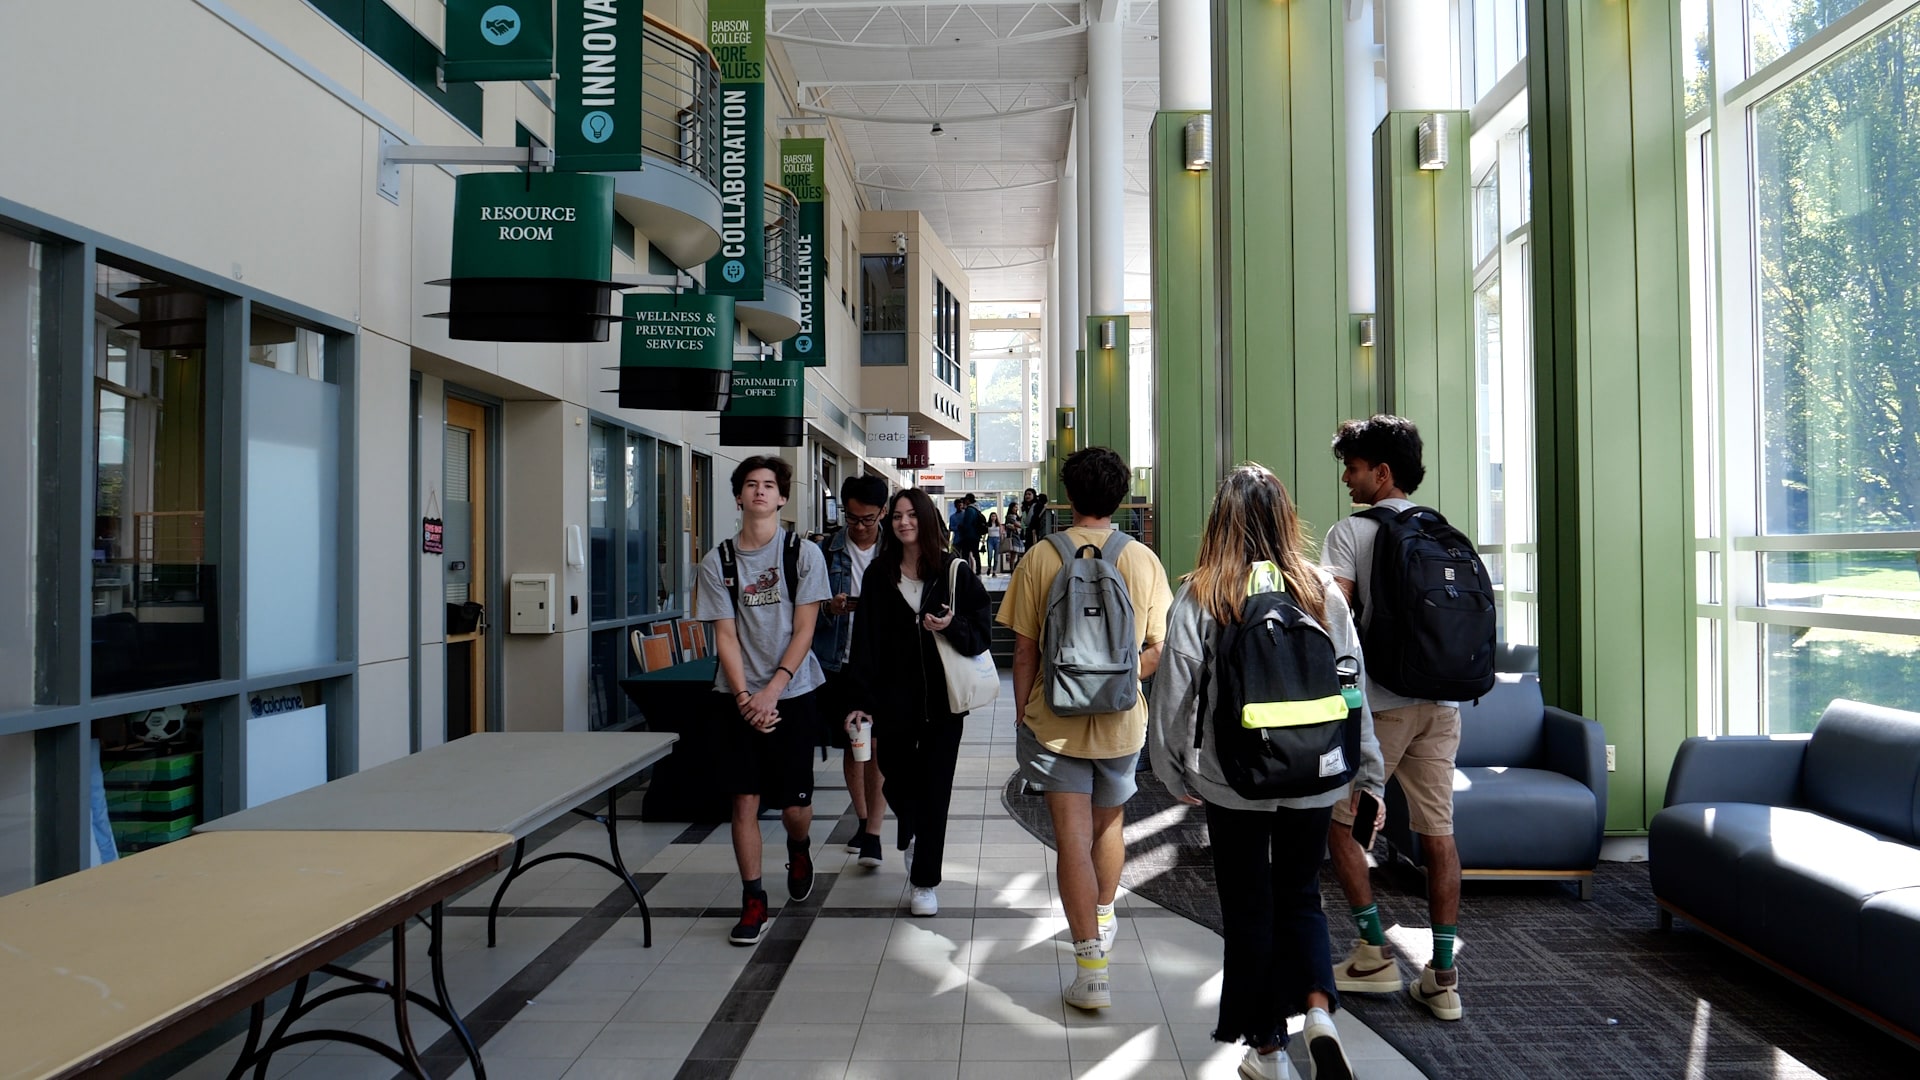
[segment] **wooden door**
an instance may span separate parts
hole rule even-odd
[[[491,573],[488,527],[487,412],[482,406],[449,397],[446,401],[444,485],[449,534],[458,518],[465,526],[465,538],[450,535],[449,540],[466,540],[457,552],[451,544],[443,561],[446,572],[446,599],[448,603],[446,721],[448,740],[487,729],[488,668],[485,635],[494,613],[483,608],[479,618],[471,628],[456,620],[456,608],[467,602],[485,605]]]

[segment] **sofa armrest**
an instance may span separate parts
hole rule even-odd
[[[1548,705],[1543,711],[1543,742],[1548,768],[1579,781],[1594,792],[1599,820],[1604,823],[1607,817],[1608,776],[1606,772],[1604,728],[1597,721]]]
[[[1683,741],[1674,761],[1667,788],[1666,807],[1684,803],[1737,802],[1776,806],[1796,806],[1799,796],[1801,767],[1809,740],[1807,735],[1749,736],[1692,737]]]

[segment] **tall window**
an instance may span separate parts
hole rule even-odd
[[[934,283],[934,333],[935,377],[954,390],[960,389],[959,340],[960,313],[957,297],[936,277]]]
[[[684,537],[677,508],[681,505],[682,448],[615,424],[595,421],[589,434],[588,558],[592,680],[589,705],[590,725],[596,730],[625,724],[634,710],[618,686],[618,679],[633,670],[627,642],[632,628],[684,610],[688,569],[681,551]]]
[[[867,255],[860,258],[861,284],[862,363],[868,366],[897,366],[906,364],[907,304],[907,261],[904,255]]]
[[[1036,329],[982,329],[992,324],[977,320],[970,323],[973,413],[969,460],[985,462],[1031,461],[1028,425],[1030,372],[1038,366],[1040,332]]]
[[[1834,697],[1920,709],[1920,388],[1920,252],[1913,243],[1920,193],[1920,5],[1885,4],[1843,20],[1863,4],[1747,0],[1744,34],[1695,32],[1683,45],[1695,112],[1689,129],[1690,209],[1696,214],[1695,291],[1696,388],[1708,396],[1696,410],[1696,502],[1703,630],[1701,715],[1719,731],[1808,731]]]

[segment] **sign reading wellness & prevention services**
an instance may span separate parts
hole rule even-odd
[[[447,82],[545,80],[553,76],[554,45],[552,0],[446,0],[445,30],[446,54],[443,69]]]
[[[730,404],[720,417],[719,443],[726,446],[797,447],[803,445],[805,436],[805,367],[799,360],[738,361],[734,366]]]
[[[820,314],[826,310],[825,224],[824,219],[825,139],[783,139],[780,144],[782,184],[795,194],[798,204],[799,227],[796,239],[796,278],[801,298],[800,331],[783,345],[786,352],[809,368],[826,366],[825,336]]]
[[[642,92],[644,15],[642,0],[558,0],[556,5],[555,170],[571,172],[632,172],[642,170]]]
[[[764,64],[766,13],[765,0],[710,0],[708,44],[721,69],[720,138],[721,147],[722,243],[720,251],[707,265],[706,288],[709,293],[724,293],[740,300],[758,301],[764,298],[765,212]]]
[[[734,299],[728,295],[675,294],[628,294],[623,305],[627,323],[622,328],[618,404],[623,408],[705,412],[717,412],[727,407],[734,368]]]

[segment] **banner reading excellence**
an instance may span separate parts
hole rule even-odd
[[[795,194],[799,204],[799,228],[796,241],[796,273],[801,299],[801,327],[797,335],[785,342],[784,350],[808,367],[826,366],[825,334],[820,320],[826,309],[825,222],[825,139],[783,139],[780,144],[782,184]]]
[[[707,44],[721,67],[721,141],[722,244],[720,252],[707,264],[706,288],[709,293],[725,293],[739,300],[758,301],[764,298],[765,192],[764,64],[766,13],[765,0],[710,0]]]

